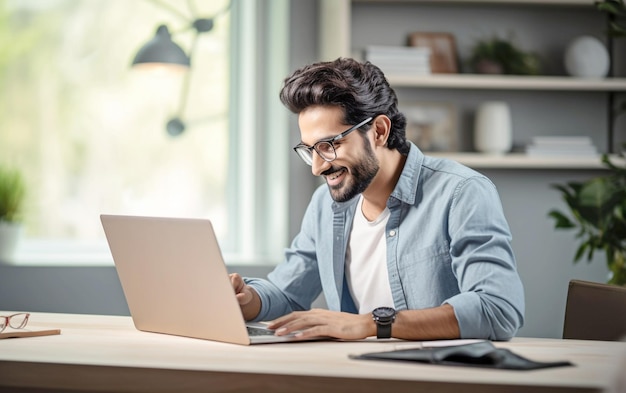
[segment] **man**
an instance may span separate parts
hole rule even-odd
[[[397,110],[397,98],[380,69],[368,62],[362,64],[350,58],[306,66],[287,78],[280,94],[281,101],[297,116],[302,140],[294,149],[317,176],[322,176],[327,183],[316,190],[304,216],[300,232],[286,251],[285,259],[266,279],[245,279],[233,273],[231,279],[246,320],[273,320],[270,325],[280,335],[296,332],[300,337],[325,336],[346,339],[360,339],[371,336],[419,340],[465,338],[509,340],[523,323],[524,295],[510,243],[511,236],[495,186],[484,176],[453,161],[428,157],[405,138],[406,118]],[[329,310],[310,309],[312,303],[323,290]]]

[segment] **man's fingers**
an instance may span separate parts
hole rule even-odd
[[[229,275],[231,282],[231,283],[237,294],[243,291],[245,284],[242,278],[239,274],[235,273],[233,273]]]
[[[324,336],[347,339],[359,339],[367,337],[368,333],[363,327],[365,319],[370,319],[370,315],[357,315],[325,310],[313,310],[294,312],[270,322],[269,328],[276,329],[276,335],[284,335],[296,332],[297,336],[303,338],[317,336]]]
[[[252,294],[246,290],[246,286],[244,280],[238,273],[233,273],[229,275],[237,300],[240,305],[245,305],[249,303],[252,299]]]
[[[268,327],[271,329],[276,329],[276,335],[283,335],[298,331],[306,331],[314,328],[316,332],[320,329],[328,330],[328,321],[324,318],[309,311],[310,312],[293,312],[270,323]],[[307,333],[306,336],[312,335]]]

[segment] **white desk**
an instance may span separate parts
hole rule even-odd
[[[242,346],[136,331],[129,317],[33,313],[28,326],[56,327],[61,329],[61,335],[0,340],[0,391],[13,392],[30,391],[168,392],[264,391],[281,392],[410,392],[422,391],[451,392],[625,392],[626,343],[567,340],[517,338],[508,343],[495,343],[531,359],[540,361],[571,360],[576,366],[526,371],[513,371],[427,365],[410,363],[351,360],[347,354],[415,347],[420,343],[403,341],[317,342]]]

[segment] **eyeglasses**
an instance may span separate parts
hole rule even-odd
[[[20,329],[24,328],[27,324],[31,313],[17,313],[9,316],[0,316],[0,334],[8,326],[14,329]]]
[[[367,119],[341,133],[337,136],[320,140],[312,146],[308,146],[302,142],[293,148],[294,150],[307,165],[312,165],[313,159],[313,149],[317,152],[319,156],[327,162],[333,162],[337,157],[334,143],[345,137],[350,133],[366,124],[372,120],[372,117],[368,117]]]

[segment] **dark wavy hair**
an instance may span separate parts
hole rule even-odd
[[[390,86],[383,73],[378,67],[369,62],[362,63],[350,58],[338,58],[337,60],[312,64],[297,70],[290,76],[285,79],[284,84],[280,92],[280,100],[292,112],[297,114],[309,107],[316,105],[342,107],[344,112],[344,123],[349,124],[356,124],[371,116],[375,117],[382,114],[386,115],[391,121],[391,129],[387,144],[388,149],[397,149],[401,154],[408,155],[409,147],[405,136],[406,120],[404,115],[398,111],[396,94]]]

